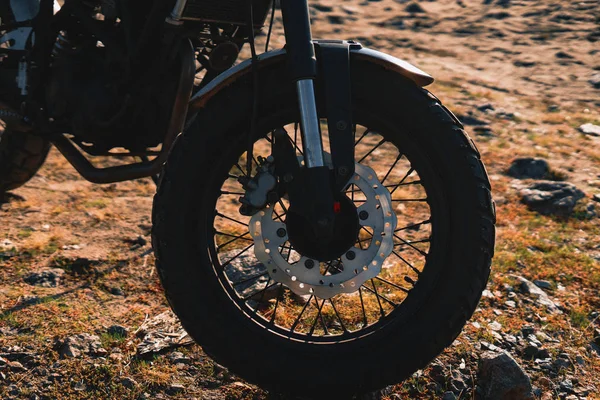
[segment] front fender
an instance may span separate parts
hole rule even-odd
[[[394,71],[411,80],[418,86],[424,87],[434,82],[434,78],[430,75],[405,61],[375,50],[355,46],[351,46],[350,50],[351,54],[351,59],[368,60],[385,68]],[[190,103],[190,110],[196,110],[204,107],[211,98],[224,89],[251,72],[251,60],[247,60],[224,72],[217,77],[191,98]],[[262,54],[258,58],[258,65],[259,69],[277,63],[284,63],[286,55],[285,49],[281,49]]]

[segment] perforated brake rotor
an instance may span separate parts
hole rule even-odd
[[[341,293],[351,293],[357,291],[361,285],[379,274],[384,261],[393,251],[393,238],[397,223],[396,215],[392,207],[391,195],[385,186],[380,183],[375,172],[369,167],[356,163],[355,174],[348,183],[359,187],[367,200],[357,209],[360,225],[372,229],[373,237],[368,248],[364,249],[355,246],[348,249],[341,258],[341,265],[336,268],[335,274],[323,275],[319,266],[319,261],[300,255],[299,261],[291,263],[280,252],[281,246],[288,241],[287,228],[285,222],[273,220],[273,208],[269,206],[254,215],[250,222],[250,232],[255,244],[254,249],[257,259],[265,265],[271,278],[275,281],[283,284],[299,295],[314,295],[320,298],[327,299]]]

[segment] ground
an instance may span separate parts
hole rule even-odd
[[[389,399],[434,398],[453,392],[457,398],[477,397],[479,357],[486,349],[509,351],[531,379],[536,398],[600,398],[600,331],[600,229],[593,196],[600,193],[600,137],[582,134],[580,126],[587,123],[600,125],[600,90],[592,77],[600,73],[600,6],[596,0],[570,2],[547,0],[434,0],[414,2],[399,0],[312,0],[314,37],[355,39],[366,45],[409,61],[437,78],[429,89],[460,117],[479,148],[491,179],[497,210],[497,245],[489,285],[474,316],[453,345],[432,364],[403,383],[386,389],[376,396]],[[199,346],[171,340],[183,346],[140,356],[140,344],[147,339],[146,333],[168,328],[147,328],[156,316],[168,311],[155,270],[149,241],[152,198],[155,188],[150,179],[102,186],[84,182],[54,149],[44,167],[29,183],[11,194],[0,210],[0,398],[196,398],[209,399],[268,398],[268,393],[239,379],[209,359]],[[548,161],[552,178],[572,183],[585,194],[569,217],[538,214],[521,202],[521,188],[532,183],[506,174],[513,160],[520,157],[538,157]],[[65,345],[64,338],[82,333],[98,336],[97,340],[84,337],[85,349]],[[45,282],[28,280],[31,273],[58,268]],[[276,27],[273,48],[285,43],[280,28]],[[537,283],[547,295],[531,290],[521,279]]]

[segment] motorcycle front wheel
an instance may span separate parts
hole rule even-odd
[[[314,398],[337,398],[372,391],[403,380],[424,366],[452,343],[476,308],[489,275],[495,235],[495,214],[488,177],[475,146],[454,116],[446,110],[434,96],[403,77],[368,62],[355,60],[351,65],[356,171],[343,194],[350,210],[359,213],[367,203],[375,211],[386,200],[391,210],[378,221],[394,221],[391,235],[383,236],[369,215],[359,214],[360,229],[353,244],[341,254],[333,254],[309,265],[301,251],[315,243],[309,238],[288,240],[287,196],[272,200],[262,212],[261,244],[279,240],[274,255],[258,249],[251,225],[257,220],[239,213],[239,198],[245,194],[244,186],[252,102],[252,79],[244,79],[214,97],[172,148],[153,206],[153,241],[159,274],[169,302],[189,333],[211,357],[240,376],[267,389]],[[274,64],[261,71],[259,117],[253,147],[251,176],[270,159],[274,131],[285,129],[300,161],[303,153],[298,126],[299,116],[294,84],[288,83],[285,69]],[[371,257],[358,269],[348,260],[370,252],[379,272],[350,288],[345,277],[370,273]],[[323,129],[324,147],[328,149],[325,102],[318,94],[317,99]],[[384,260],[377,259],[383,240],[390,246]],[[380,191],[375,196],[358,183],[363,181]],[[321,281],[306,278],[317,270]],[[327,295],[320,297],[321,286],[331,288]]]

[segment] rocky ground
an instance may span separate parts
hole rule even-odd
[[[566,399],[600,398],[600,95],[600,5],[597,0],[562,1],[548,0],[369,0],[312,0],[315,37],[358,39],[364,44],[408,60],[438,78],[430,89],[459,116],[479,147],[491,178],[498,212],[497,246],[491,279],[475,315],[452,346],[424,370],[416,372],[412,378],[368,398],[403,399],[413,398]],[[47,164],[31,182],[7,198],[0,211],[0,398],[144,398],[255,399],[274,397],[228,373],[227,369],[211,361],[184,333],[166,306],[154,269],[149,241],[151,200],[154,188],[150,179],[98,187],[81,180],[56,152],[52,152]],[[272,45],[284,43],[278,35]]]

